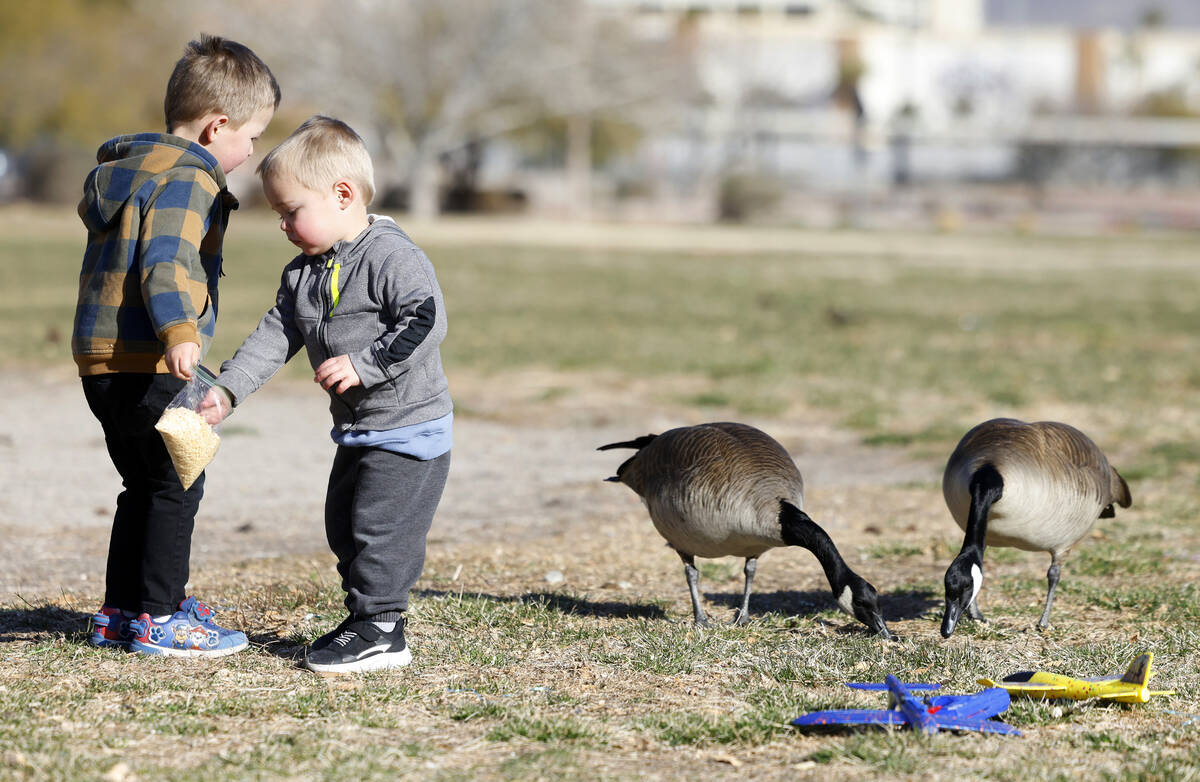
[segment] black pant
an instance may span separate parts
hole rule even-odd
[[[337,569],[341,577],[347,609],[358,617],[408,609],[409,592],[422,573],[426,550],[426,539],[448,475],[451,453],[427,461],[373,447],[338,447],[331,471],[325,507],[326,536],[331,549],[338,559]]]
[[[125,488],[118,496],[107,561],[105,605],[158,615],[174,613],[185,596],[185,586],[189,577],[190,546],[195,516],[203,493],[204,475],[200,475],[188,490],[184,490],[161,437],[154,427],[164,409],[185,383],[171,375],[122,373],[86,377],[81,380],[88,405],[102,426],[109,454]]]

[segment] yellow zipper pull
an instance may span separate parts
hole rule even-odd
[[[331,257],[327,262],[326,269],[332,266],[331,287],[331,295],[332,305],[328,313],[330,317],[338,305],[340,300],[339,279],[340,263],[335,263]]]

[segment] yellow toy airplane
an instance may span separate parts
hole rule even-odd
[[[1147,685],[1152,674],[1151,667],[1154,653],[1146,652],[1137,657],[1122,676],[1115,676],[1081,679],[1040,671],[1022,671],[1006,677],[998,683],[986,678],[977,680],[979,684],[989,687],[1002,687],[1011,693],[1038,699],[1066,699],[1083,700],[1098,698],[1123,703],[1147,703],[1151,695],[1170,695],[1175,691],[1150,691]]]

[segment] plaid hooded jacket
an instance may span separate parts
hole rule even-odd
[[[99,164],[87,177],[78,212],[89,233],[79,281],[79,292],[72,339],[72,352],[81,376],[121,372],[166,373],[165,349],[188,340],[200,344],[202,357],[210,345],[216,320],[222,243],[230,212],[238,206],[236,198],[227,190],[225,176],[216,159],[199,144],[168,134],[146,133],[117,137],[105,143],[96,154]]]

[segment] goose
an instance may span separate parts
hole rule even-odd
[[[811,551],[821,563],[839,608],[885,638],[892,638],[878,607],[876,588],[848,567],[830,537],[803,510],[803,479],[793,460],[778,442],[760,430],[749,425],[725,422],[688,426],[602,446],[598,450],[630,448],[637,450],[607,481],[624,483],[641,497],[657,530],[682,559],[696,625],[709,625],[701,603],[694,557],[710,558],[736,556],[745,558],[745,587],[735,625],[749,622],[749,600],[758,557],[768,549],[796,544]]]
[[[945,573],[945,610],[941,627],[942,637],[951,637],[963,612],[972,619],[984,620],[975,601],[982,585],[982,562],[986,544],[1049,553],[1051,558],[1045,607],[1037,627],[1046,629],[1060,574],[1060,565],[1073,546],[1088,534],[1098,518],[1114,517],[1114,504],[1129,508],[1132,499],[1126,482],[1107,460],[1100,448],[1079,430],[1060,422],[1033,422],[999,418],[980,423],[965,434],[949,458],[943,477],[943,494],[953,518],[965,534],[962,548]]]

